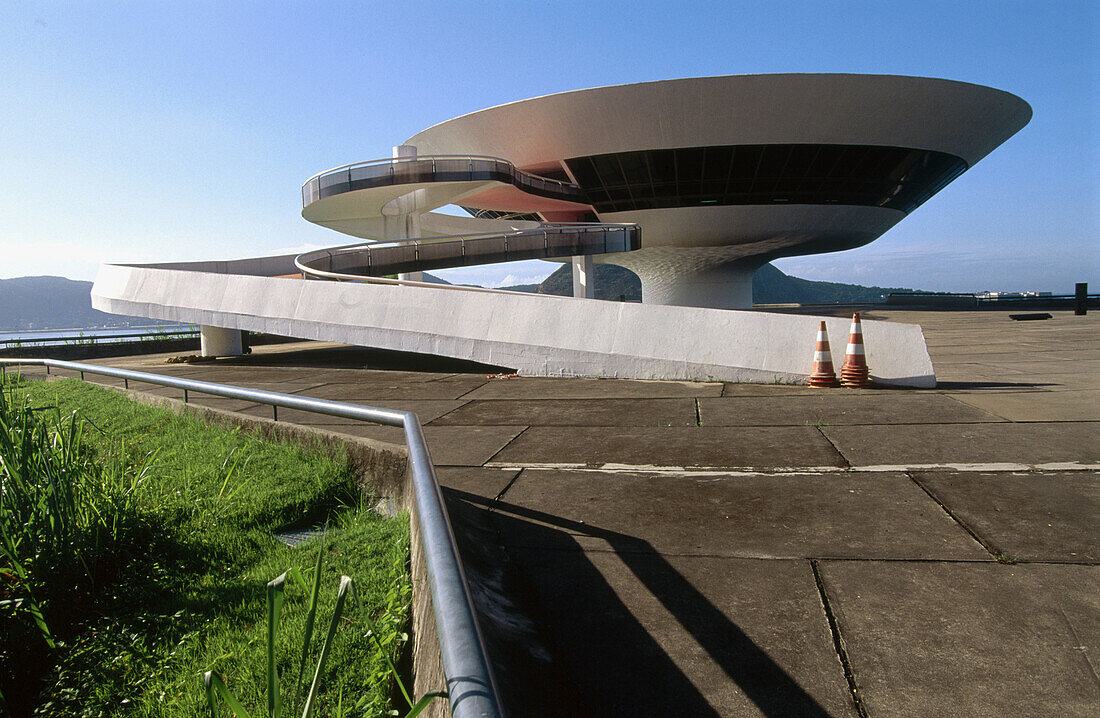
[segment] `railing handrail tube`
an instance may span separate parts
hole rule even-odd
[[[453,531],[418,418],[414,412],[399,411],[168,376],[69,361],[46,359],[0,359],[0,365],[39,365],[155,384],[231,398],[260,402],[282,407],[400,427],[404,430],[421,534],[451,711],[454,718],[498,718],[504,715],[492,670],[488,660],[463,568],[459,559]]]
[[[343,245],[331,246],[302,253],[297,257],[303,257],[310,254],[331,251],[378,248],[416,242],[425,243],[451,241],[465,239],[488,239],[499,237],[541,233],[549,229],[608,229],[626,231],[635,230],[640,226],[635,223],[592,222],[577,222],[543,223],[538,227],[529,229],[518,229],[501,232],[482,232],[426,237],[395,239],[364,240]]]
[[[408,163],[452,159],[459,159],[498,162],[506,163],[514,172],[535,180],[572,189],[581,189],[578,185],[560,180],[544,177],[518,168],[509,160],[500,157],[485,155],[467,155],[434,154],[407,157],[389,158],[382,158],[352,163],[334,167],[316,174],[302,183],[303,190],[312,182],[328,175],[343,171],[349,171],[356,168],[377,165]]]

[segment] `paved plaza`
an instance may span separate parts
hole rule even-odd
[[[513,716],[1096,716],[1100,708],[1100,316],[1058,312],[1048,321],[1015,322],[1003,312],[915,312],[872,310],[863,317],[922,324],[940,383],[935,390],[817,390],[801,386],[506,377],[482,367],[333,345],[299,343],[259,347],[251,356],[205,364],[163,364],[164,356],[131,357],[100,362],[192,378],[415,411],[419,415],[444,489],[505,700]],[[399,430],[280,409],[279,420],[400,444]],[[191,402],[269,418],[271,407],[192,395]],[[179,390],[147,386],[149,392],[179,397]],[[835,358],[843,354],[843,337],[832,337]],[[875,346],[866,347],[873,374]]]

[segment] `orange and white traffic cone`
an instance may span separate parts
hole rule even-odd
[[[837,378],[833,366],[825,321],[821,321],[818,330],[814,356],[813,369],[809,379],[809,386],[818,388],[837,387]]]
[[[866,361],[860,317],[859,312],[854,313],[845,355],[845,361],[842,367],[840,381],[843,386],[853,388],[863,388],[869,385],[869,371]]]

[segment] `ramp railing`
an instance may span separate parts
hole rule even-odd
[[[451,712],[454,718],[500,718],[503,712],[493,673],[489,663],[451,525],[420,423],[415,413],[352,404],[103,366],[49,359],[0,359],[0,369],[14,365],[34,365],[79,372],[82,379],[86,373],[171,387],[191,391],[397,427],[403,428],[407,446],[409,467],[415,495],[414,502],[421,529],[420,536],[429,578],[432,600]]]

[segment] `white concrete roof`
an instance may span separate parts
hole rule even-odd
[[[435,125],[406,140],[422,153],[461,153],[501,155],[523,168],[566,158],[634,150],[745,144],[808,143],[880,145],[932,150],[954,154],[972,165],[1028,123],[1032,113],[1029,104],[1008,92],[964,82],[921,77],[851,74],[760,74],[678,79],[576,90],[514,102],[474,112]]]

